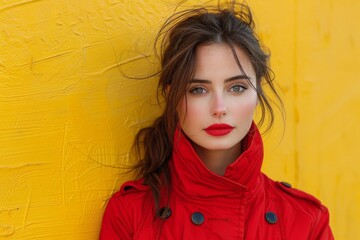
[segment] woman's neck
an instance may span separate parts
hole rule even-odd
[[[240,155],[242,151],[241,142],[240,142],[234,146],[230,149],[224,150],[210,150],[203,148],[200,146],[193,143],[193,146],[195,151],[199,157],[209,170],[215,173],[216,174],[223,176],[225,173],[227,166],[235,161]]]

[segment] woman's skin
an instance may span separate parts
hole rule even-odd
[[[221,43],[215,43],[197,47],[196,54],[195,73],[194,78],[190,81],[186,95],[177,109],[182,130],[191,141],[196,152],[204,164],[213,172],[219,175],[224,175],[227,166],[236,160],[241,153],[241,141],[247,133],[250,128],[257,103],[257,93],[247,81],[244,75],[237,64],[232,51],[228,45]],[[256,77],[254,69],[245,53],[240,48],[235,47],[236,53],[245,73],[252,83],[256,88]],[[228,126],[213,125],[215,124],[227,124]],[[216,129],[209,129],[210,126]]]

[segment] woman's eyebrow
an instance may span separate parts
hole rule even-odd
[[[235,76],[225,79],[225,82],[228,82],[241,79],[250,80],[251,80],[251,77],[250,77],[246,75],[238,75],[236,76]],[[189,83],[204,83],[202,84],[207,83],[211,83],[211,81],[210,80],[198,79],[194,78],[189,81]]]
[[[246,75],[239,75],[225,79],[225,83],[226,82],[242,79],[249,80],[251,80],[251,77]]]
[[[191,83],[211,83],[211,81],[210,80],[196,79],[192,79],[188,82]]]

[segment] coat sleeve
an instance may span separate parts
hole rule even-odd
[[[128,240],[132,239],[133,231],[133,227],[132,229],[130,218],[129,220],[127,209],[123,201],[122,196],[115,194],[109,201],[106,208],[103,218],[100,234],[100,240]]]
[[[314,228],[313,233],[313,237],[310,239],[323,240],[334,240],[334,237],[331,230],[329,223],[329,213],[327,208],[323,206],[323,209],[320,211],[319,216],[317,220],[317,223]]]

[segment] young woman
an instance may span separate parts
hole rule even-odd
[[[250,9],[244,5],[235,5],[225,8],[202,8],[185,11],[176,14],[167,21],[158,35],[157,42],[161,37],[161,68],[158,86],[164,97],[166,104],[163,114],[156,120],[152,126],[141,130],[135,140],[134,147],[140,159],[135,168],[141,177],[137,180],[125,183],[117,193],[113,195],[108,204],[104,216],[100,236],[101,240],[132,239],[184,239],[188,240],[219,239],[233,240],[244,239],[333,239],[329,224],[328,210],[315,198],[303,192],[292,188],[290,184],[277,182],[270,179],[260,171],[263,158],[263,144],[257,126],[269,122],[267,129],[272,125],[274,114],[268,97],[263,90],[264,85],[278,98],[268,64],[269,56],[262,50],[259,40],[254,32],[254,25]],[[254,112],[258,106],[261,110],[262,115],[257,125],[253,121]]]

